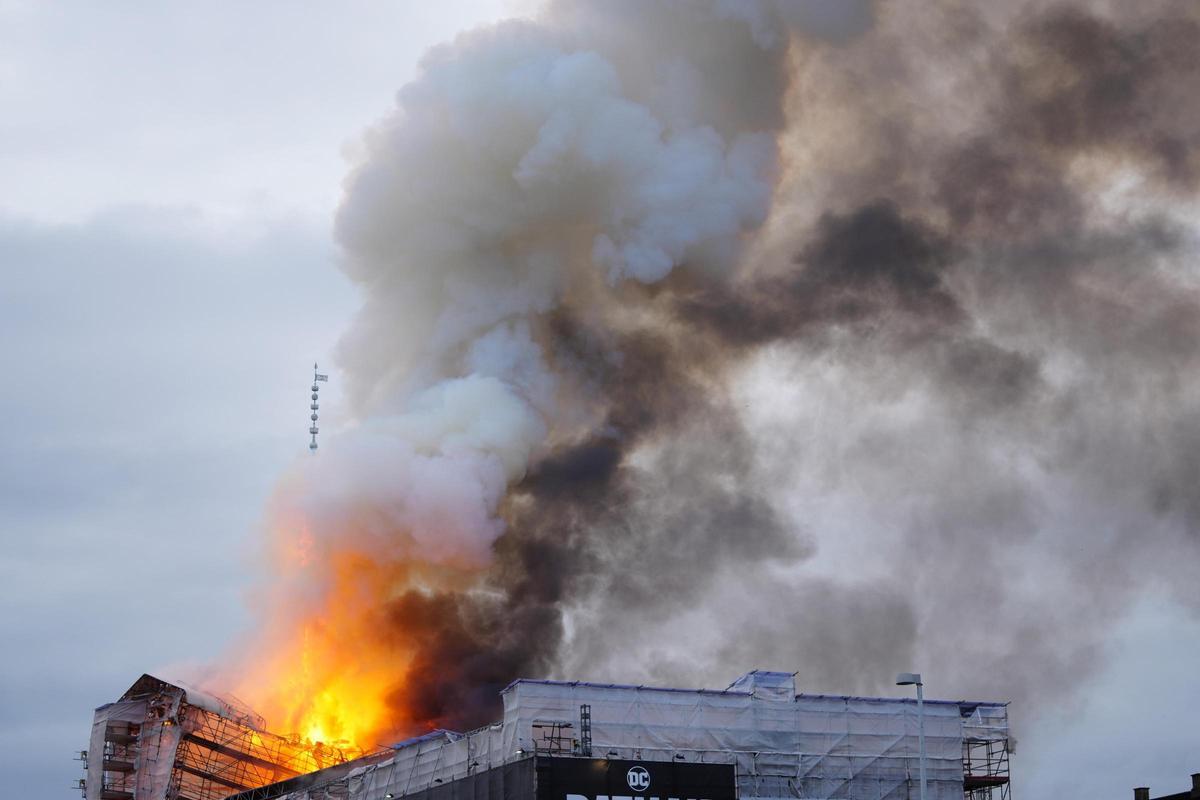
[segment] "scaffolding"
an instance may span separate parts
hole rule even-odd
[[[926,700],[921,708],[911,699],[799,694],[791,673],[752,672],[722,690],[692,690],[606,684],[518,680],[503,691],[504,715],[498,722],[467,733],[437,730],[365,756],[268,733],[254,713],[226,701],[144,675],[118,702],[97,708],[83,788],[85,800],[374,800],[410,797],[437,790],[439,796],[470,787],[500,791],[504,775],[532,769],[532,761],[577,757],[674,763],[733,764],[738,796],[746,800],[789,798],[856,800],[912,800],[922,759],[926,761],[929,800],[1010,800],[1008,715],[1006,703]],[[924,754],[917,733],[924,728]]]
[[[286,780],[342,763],[361,754],[324,744],[283,737],[266,731],[261,718],[231,702],[144,675],[115,703],[96,709],[90,753],[101,753],[103,757],[88,759],[86,779],[81,783],[85,800],[218,800],[228,795]]]
[[[531,725],[532,736],[535,752],[539,754],[552,755],[574,753],[578,747],[578,740],[573,737],[574,725],[570,720],[534,720]]]
[[[1006,703],[926,700],[920,712],[912,699],[797,694],[791,673],[756,672],[743,677],[724,691],[694,690],[566,682],[518,680],[503,691],[504,719],[464,735],[442,731],[395,745],[393,752],[373,761],[330,770],[230,800],[378,800],[384,798],[489,797],[471,792],[501,785],[504,771],[544,760],[584,756],[586,738],[593,757],[625,761],[734,765],[737,795],[744,800],[776,800],[783,798],[858,800],[910,800],[916,797],[921,754],[918,733],[923,715],[929,800],[1008,800],[1008,723]],[[501,784],[479,783],[480,773],[487,773]],[[579,732],[578,746],[571,737],[573,729]]]
[[[319,744],[309,749],[299,743],[250,728],[216,714],[192,707],[187,710],[186,731],[176,752],[171,785],[166,797],[182,800],[218,800],[232,793],[294,777],[345,760],[340,752]]]
[[[1009,763],[1009,749],[1007,740],[965,738],[963,744],[963,775],[964,795],[967,800],[1010,800]]]
[[[105,724],[101,761],[104,779],[101,787],[100,800],[133,800],[135,785],[135,763],[138,756],[137,743],[141,725],[120,721]]]
[[[962,771],[963,789],[965,800],[1010,800],[1009,761],[1010,742],[1006,709],[1002,706],[960,702],[960,714],[962,718]]]
[[[592,751],[591,706],[587,704],[581,704],[580,709],[580,728],[579,755],[583,757],[591,757]]]

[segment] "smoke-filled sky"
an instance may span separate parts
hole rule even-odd
[[[1123,796],[1134,784],[1179,791],[1200,754],[1194,722],[1199,654],[1200,442],[1197,371],[1200,19],[1191,3],[923,5],[919,17],[891,5],[797,2],[474,4],[337,4],[298,17],[288,5],[191,9],[0,3],[0,262],[5,266],[6,419],[3,626],[3,767],[26,797],[63,797],[94,706],[114,698],[143,671],[223,681],[269,713],[279,701],[260,674],[333,606],[348,617],[315,638],[353,657],[362,685],[379,685],[392,727],[478,723],[496,687],[519,675],[720,686],[751,667],[795,670],[805,691],[891,694],[896,671],[922,670],[931,696],[1014,700],[1016,792]],[[329,365],[320,456],[305,452],[306,372],[314,357]]]

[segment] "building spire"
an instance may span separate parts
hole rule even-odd
[[[328,382],[328,375],[319,373],[317,363],[314,361],[314,373],[313,382],[311,388],[311,413],[310,417],[311,423],[309,430],[312,438],[309,446],[310,452],[315,453],[318,447],[317,436],[319,430],[317,425],[319,404],[318,402],[319,386],[319,382]]]

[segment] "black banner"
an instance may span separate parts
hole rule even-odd
[[[537,800],[736,800],[736,783],[734,766],[730,764],[703,764],[678,761],[666,762],[649,761],[538,757],[536,766]]]

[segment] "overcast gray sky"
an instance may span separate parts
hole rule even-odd
[[[313,3],[221,3],[47,2],[0,0],[0,266],[4,271],[0,334],[6,344],[0,410],[5,436],[0,461],[3,549],[0,555],[0,693],[0,794],[37,800],[74,796],[72,752],[86,747],[92,708],[117,697],[143,671],[162,675],[214,657],[247,621],[242,602],[265,499],[289,460],[306,455],[306,374],[314,358],[325,361],[355,306],[354,292],[337,270],[330,230],[348,152],[360,131],[384,112],[426,48],[465,28],[526,10],[518,0]],[[1112,627],[1112,661],[1075,704],[1049,711],[1022,736],[1014,762],[1018,796],[1128,796],[1130,786],[1149,783],[1157,793],[1183,790],[1200,760],[1194,715],[1200,701],[1194,658],[1200,627],[1167,601],[1150,600]],[[337,371],[324,400],[324,425],[338,425]]]
[[[289,460],[306,455],[307,387],[312,361],[327,358],[355,305],[355,293],[337,270],[330,229],[345,166],[344,149],[387,108],[425,49],[462,29],[508,15],[509,2],[369,3],[284,4],[1,1],[0,8],[0,259],[4,274],[0,335],[6,344],[0,410],[7,434],[0,455],[3,549],[0,559],[0,643],[0,769],[7,775],[0,796],[42,799],[76,796],[69,786],[80,774],[71,752],[86,748],[92,708],[114,699],[144,670],[163,674],[213,658],[246,622],[243,600],[265,499]],[[337,425],[337,374],[326,391],[324,424]]]

